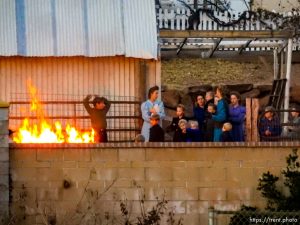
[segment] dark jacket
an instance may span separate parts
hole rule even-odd
[[[83,103],[85,108],[90,116],[92,126],[97,133],[98,130],[98,132],[103,129],[106,129],[107,127],[106,115],[109,110],[111,104],[110,103],[107,99],[104,99],[105,107],[104,109],[100,110],[101,109],[92,108],[89,103],[90,100],[88,95],[84,100]]]
[[[173,139],[174,142],[176,142],[180,141],[180,136],[179,138],[181,131],[181,130],[178,125],[178,124],[181,119],[188,120],[188,118],[184,116],[182,118],[176,117],[173,118],[171,123],[166,129],[167,132],[174,132]]]
[[[200,131],[202,131],[204,126],[205,114],[205,108],[203,107],[204,108],[197,106],[196,105],[193,109],[194,116],[195,120],[197,120]]]
[[[195,129],[187,128],[187,140],[185,141],[190,142],[200,142],[202,138],[201,137],[201,133],[199,129]]]
[[[279,118],[275,115],[271,120],[268,119],[263,116],[260,120],[259,123],[259,133],[262,141],[268,141],[277,140],[277,137],[279,137],[281,133],[282,130]],[[270,136],[266,136],[265,134],[266,130],[268,130],[272,133],[271,134]]]
[[[214,140],[213,136],[214,138],[214,122],[212,118],[212,113],[206,112],[206,117],[204,127],[204,141],[208,142],[212,142]]]
[[[221,135],[221,140],[219,141],[224,142],[233,142],[233,139],[230,131],[223,131]]]
[[[150,133],[149,142],[164,142],[164,132],[162,128],[157,124],[153,126],[150,129]]]

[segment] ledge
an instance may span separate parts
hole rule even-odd
[[[224,142],[195,142],[191,143],[179,142],[173,142],[141,143],[109,143],[87,144],[83,143],[77,144],[73,143],[53,144],[49,143],[49,144],[45,143],[41,144],[40,143],[34,144],[22,144],[10,143],[9,146],[10,149],[44,149],[42,148],[49,149],[66,149],[64,148],[73,149],[94,149],[105,148],[103,149],[112,148],[217,148],[223,147],[226,148],[236,148],[247,147],[251,148],[256,147],[267,147],[271,148],[278,147],[290,147],[295,148],[300,147],[300,141],[296,141],[294,142]]]
[[[294,35],[294,31],[289,29],[287,30],[279,30],[249,31],[240,31],[234,30],[216,31],[210,30],[202,31],[196,30],[179,30],[181,31],[175,30],[165,30],[161,29],[159,32],[159,37],[162,38],[246,38],[250,39],[257,38],[279,38],[283,39],[292,38]]]

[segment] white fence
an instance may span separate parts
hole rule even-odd
[[[249,31],[270,30],[276,30],[280,29],[278,24],[270,19],[263,19],[259,20],[248,14],[246,14],[246,18],[252,18],[248,20],[243,20],[238,24],[231,26],[225,27],[220,25],[212,19],[204,12],[199,12],[199,23],[197,27],[194,27],[194,29],[199,30],[238,30],[240,31],[245,30]],[[192,12],[186,8],[164,8],[166,9],[158,8],[157,11],[157,25],[159,29],[182,30],[187,30],[189,27],[188,19]],[[247,51],[258,51],[270,50],[282,44],[282,40],[269,39],[271,40],[256,40],[252,41],[248,48],[244,49]],[[226,23],[231,22],[236,20],[240,17],[240,13],[236,15],[228,12],[223,13],[215,11],[214,13],[214,17]],[[182,43],[182,39],[173,39],[172,40],[168,39],[160,39],[162,49],[163,48],[176,48]],[[235,42],[227,42],[225,47],[225,42],[223,41],[218,50],[235,50],[235,47],[243,45],[244,42],[239,43]],[[189,40],[186,42],[186,46],[204,46],[203,41],[198,41],[195,39],[193,40]],[[300,44],[299,39],[294,39],[294,45],[293,50],[300,50]],[[291,17],[292,15],[296,15],[300,16],[300,12],[289,12],[282,15],[285,17]],[[264,18],[264,15],[261,15],[261,18]],[[206,49],[210,44],[206,45]],[[211,43],[213,46],[214,42]]]

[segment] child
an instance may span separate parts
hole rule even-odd
[[[232,142],[233,140],[231,133],[232,128],[232,124],[227,122],[228,123],[224,123],[222,128],[221,141],[224,142]]]
[[[93,109],[89,104],[89,102],[92,96],[93,95],[87,95],[83,101],[84,106],[88,113],[89,113],[91,120],[92,128],[94,129],[95,133],[95,141],[99,143],[104,142],[108,142],[107,134],[106,130],[107,126],[106,115],[109,110],[111,104],[110,103],[106,98],[95,95],[93,101]]]
[[[209,142],[213,142],[214,132],[214,121],[212,119],[212,115],[215,114],[216,110],[216,105],[213,104],[215,103],[209,103],[207,107],[207,111],[205,117],[204,137],[204,141]]]
[[[187,140],[187,121],[185,119],[181,119],[181,121],[180,119],[178,125],[180,129],[179,131],[181,131],[178,134],[178,142],[186,142]]]
[[[145,138],[142,134],[138,134],[135,138],[134,142],[135,140],[135,143],[138,143],[145,142]]]
[[[157,114],[153,114],[150,118],[150,125],[151,123],[150,133],[149,142],[164,142],[164,133],[163,129],[162,129],[159,124],[160,118],[161,117]]]
[[[199,129],[198,122],[196,121],[191,120],[190,122],[189,120],[190,128],[187,128],[187,142],[200,142],[201,140],[201,133]]]
[[[184,105],[180,104],[179,104],[176,109],[176,113],[177,117],[174,117],[171,123],[171,125],[167,127],[167,132],[174,131],[173,140],[175,142],[181,141],[180,140],[180,135],[181,131],[178,124],[181,119],[183,119],[187,120],[187,119],[184,114],[185,113],[185,109]]]

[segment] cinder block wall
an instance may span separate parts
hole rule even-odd
[[[8,132],[8,105],[4,103],[0,102],[0,222],[6,218],[8,217],[9,209],[9,153]]]
[[[26,215],[26,219],[21,224],[42,224],[45,219],[54,218],[58,221],[69,220],[79,220],[83,214],[90,218],[94,215],[103,216],[106,211],[119,216],[119,200],[127,199],[131,209],[132,213],[139,213],[140,209],[139,199],[144,193],[146,207],[152,207],[156,202],[156,197],[162,198],[164,191],[170,207],[174,207],[177,217],[182,216],[185,224],[192,225],[207,224],[207,218],[208,208],[212,206],[221,210],[237,210],[242,204],[253,205],[263,207],[265,203],[256,189],[259,176],[268,170],[277,175],[285,165],[285,159],[293,147],[278,143],[262,144],[258,146],[247,143],[234,146],[224,146],[220,143],[207,145],[203,144],[184,144],[166,143],[162,144],[147,144],[138,145],[130,144],[84,145],[11,145],[10,154],[10,170],[12,181],[12,195],[11,210],[14,215]]]

